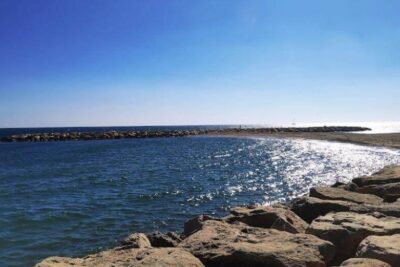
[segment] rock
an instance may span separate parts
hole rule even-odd
[[[322,199],[348,201],[361,204],[379,204],[383,202],[383,199],[377,196],[368,194],[362,194],[348,191],[343,189],[330,187],[317,187],[310,189],[310,197],[314,197]]]
[[[118,267],[204,267],[204,265],[195,257],[186,251],[175,248],[147,248],[145,249],[130,249],[122,250],[114,249],[87,256],[83,258],[51,257],[44,260],[36,265],[36,267],[68,267],[72,266],[77,267],[111,267],[109,266]]]
[[[399,196],[400,192],[400,182],[396,183],[380,184],[376,184],[360,187],[357,190],[357,192],[367,194],[373,194],[385,199],[386,198],[393,199],[393,195],[395,195]],[[393,200],[395,201],[389,201],[391,202],[395,202],[397,198]]]
[[[121,242],[121,245],[126,248],[147,248],[151,247],[151,244],[149,240],[144,233],[135,233],[133,234],[132,234]]]
[[[210,220],[222,220],[211,216],[205,215],[200,215],[195,217],[194,217],[189,220],[185,222],[184,227],[184,235],[187,236],[188,236],[194,233],[200,229],[205,221]]]
[[[292,266],[323,267],[331,260],[334,254],[334,247],[330,242],[324,241],[312,235],[300,234],[292,234],[287,232],[270,229],[251,227],[241,223],[231,224],[225,222],[209,220],[204,222],[200,230],[183,240],[179,247],[189,251],[203,262],[208,267],[238,266],[243,267],[255,267],[272,266],[287,267]]]
[[[370,176],[366,176],[360,177],[353,179],[354,183],[361,187],[361,186],[383,184],[400,182],[400,166],[391,165],[385,167],[381,170],[375,173]]]
[[[349,211],[363,214],[368,213],[378,212],[387,216],[397,217],[400,218],[400,202],[398,201],[391,203],[384,203],[377,205],[373,205],[367,204],[363,205],[351,202],[346,201],[334,200],[324,200],[316,198],[310,197],[304,197],[297,199],[293,200],[289,205],[290,209],[294,212],[300,217],[304,220],[309,223],[319,216],[325,215],[330,212]]]
[[[227,217],[226,221],[230,223],[235,222],[241,222],[254,227],[271,228],[292,233],[304,233],[308,225],[306,222],[289,209],[278,207],[259,206],[257,207],[239,207],[235,208],[230,211],[233,216]]]
[[[349,211],[353,203],[337,200],[323,200],[318,198],[310,197],[303,197],[293,200],[289,205],[290,209],[300,217],[307,222],[310,223],[316,218],[322,215],[324,215],[330,212],[337,211]]]
[[[306,232],[308,234],[312,234],[322,239],[332,242],[336,248],[335,263],[339,263],[346,259],[350,258],[355,254],[357,247],[364,238],[371,235],[391,235],[396,233],[400,233],[400,219],[393,217],[387,217],[377,214],[359,214],[351,212],[340,212],[336,213],[330,213],[324,216],[319,217],[312,222]]]
[[[165,234],[158,232],[154,232],[152,233],[147,235],[147,237],[150,241],[151,245],[154,247],[176,247],[181,241],[181,239],[179,235],[173,232],[169,232]]]
[[[363,257],[372,258],[380,260],[390,264],[394,267],[400,266],[400,234],[396,234],[389,236],[370,236],[363,240],[359,246],[357,250],[357,257]]]
[[[387,263],[383,262],[379,260],[366,258],[352,258],[343,262],[340,266],[345,267],[390,267],[392,266]]]

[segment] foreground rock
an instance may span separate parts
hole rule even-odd
[[[351,258],[355,253],[358,246],[363,239],[371,235],[391,235],[396,233],[400,233],[400,219],[393,217],[387,217],[375,214],[359,214],[351,212],[340,212],[336,213],[332,213],[319,217],[313,221],[309,228],[306,231],[306,233],[315,235],[322,239],[332,242],[336,246],[335,263],[339,263],[346,259]]]
[[[363,194],[355,192],[348,191],[340,188],[328,187],[317,187],[310,189],[310,196],[322,199],[331,200],[339,200],[352,202],[360,204],[381,204],[383,201],[383,199],[377,196],[369,194]]]
[[[179,247],[187,250],[197,257],[208,267],[222,267],[229,266],[252,267],[263,267],[267,266],[292,267],[300,266],[309,267],[324,267],[333,258],[334,252],[334,248],[331,243],[320,239],[312,235],[300,234],[293,234],[282,231],[252,227],[242,224],[236,224],[234,225],[223,222],[212,220],[203,222],[202,229],[191,235],[182,242]]]
[[[392,266],[387,263],[383,262],[379,260],[366,258],[352,258],[343,262],[340,266],[345,267],[390,267]]]
[[[400,182],[400,166],[398,166],[391,165],[383,168],[381,171],[377,172],[370,176],[366,176],[353,179],[354,183],[361,187],[363,186],[372,185],[384,184]]]
[[[395,267],[400,266],[400,233],[395,235],[387,236],[370,236],[363,240],[359,246],[357,250],[357,256],[361,257],[365,257],[377,259],[388,263]]]
[[[114,249],[87,256],[83,258],[51,257],[44,260],[36,265],[36,267],[65,267],[69,266],[80,267],[111,267],[109,266],[118,267],[204,267],[204,265],[195,257],[186,251],[175,248],[148,248],[146,249]]]
[[[325,215],[330,212],[350,211],[352,204],[351,202],[336,200],[323,200],[318,198],[310,197],[303,197],[293,200],[289,205],[290,209],[300,217],[307,222],[310,223],[315,219],[320,216]]]
[[[292,233],[304,233],[306,228],[309,227],[307,223],[293,212],[286,208],[276,207],[260,206],[255,207],[239,207],[235,208],[230,211],[232,216],[226,218],[226,221],[230,223],[237,222],[241,222],[254,227],[271,228]]]

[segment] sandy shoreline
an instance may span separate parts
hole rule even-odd
[[[325,133],[317,132],[308,132],[286,133],[257,133],[245,132],[225,131],[224,133],[212,134],[207,134],[210,136],[226,136],[249,137],[263,137],[286,138],[316,140],[332,141],[339,142],[348,143],[371,146],[387,147],[388,148],[400,149],[400,133],[369,134],[344,133],[336,132],[329,132]]]

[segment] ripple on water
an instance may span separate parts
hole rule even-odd
[[[60,255],[79,256],[115,245],[116,241],[133,231],[181,230],[184,221],[192,216],[202,213],[222,215],[232,206],[253,203],[267,204],[290,199],[305,193],[313,186],[331,184],[337,181],[348,181],[353,177],[372,173],[387,164],[400,163],[400,152],[394,150],[318,141],[284,140],[265,138],[227,138],[191,137],[173,139],[113,140],[78,142],[7,144],[0,146],[0,223],[0,266],[29,266],[44,257],[55,254]]]

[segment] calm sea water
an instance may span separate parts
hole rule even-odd
[[[371,173],[388,164],[400,162],[400,151],[317,141],[284,140],[267,138],[190,137],[180,138],[170,138],[34,143],[0,143],[0,266],[31,266],[41,259],[51,255],[80,256],[114,246],[118,240],[133,232],[165,231],[170,230],[181,231],[185,220],[200,213],[224,215],[231,206],[253,203],[267,204],[278,201],[284,201],[306,193],[311,186],[329,184],[339,181],[349,181],[352,177]]]

